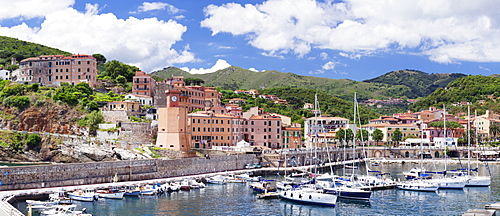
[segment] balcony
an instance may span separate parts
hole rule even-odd
[[[135,81],[134,84],[148,84],[151,82],[147,81]]]
[[[150,89],[148,88],[136,88],[134,90],[143,91],[147,91]]]

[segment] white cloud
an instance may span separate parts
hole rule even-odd
[[[315,71],[309,71],[308,74],[313,75],[323,74],[326,72],[322,70],[317,70]]]
[[[321,52],[323,53],[320,53],[320,57],[322,60],[326,60],[327,59],[329,55],[325,52]]]
[[[215,64],[215,65],[210,68],[206,69],[202,68],[197,69],[195,68],[190,69],[186,67],[180,68],[181,69],[188,72],[192,74],[199,74],[212,73],[217,71],[223,69],[227,68],[231,66],[228,62],[222,59],[218,59]]]
[[[491,72],[491,69],[487,68],[488,67],[479,66],[480,69],[483,70],[490,72]]]
[[[442,63],[456,63],[460,61],[491,62],[500,62],[500,17],[497,10],[500,6],[500,2],[495,0],[461,1],[449,0],[391,1],[357,0],[334,1],[294,0],[268,0],[258,5],[230,3],[218,6],[210,5],[205,8],[205,18],[200,25],[210,29],[213,35],[224,32],[236,35],[245,35],[251,45],[262,50],[264,55],[278,57],[292,53],[301,57],[307,54],[313,49],[339,50],[341,56],[357,59],[363,56],[383,52],[403,52],[428,55],[430,60]]]
[[[33,18],[42,17],[54,12],[65,9],[71,6],[76,2],[73,0],[46,0],[42,1],[38,0],[11,0],[9,1],[1,1],[0,14],[0,20],[5,19],[14,18],[29,19]]]
[[[185,46],[182,50],[172,49],[173,45],[182,40],[182,36],[188,28],[172,20],[166,21],[159,20],[155,18],[139,19],[132,17],[125,19],[119,19],[112,13],[98,14],[98,5],[87,4],[85,14],[69,7],[45,15],[45,19],[39,27],[32,28],[24,23],[13,27],[0,27],[0,35],[8,36],[57,48],[74,53],[83,53],[87,54],[100,53],[105,55],[107,59],[114,59],[137,66],[144,71],[153,71],[177,63],[183,63],[196,61],[194,54],[189,51],[189,46]]]
[[[260,71],[254,68],[249,68],[248,70],[255,72],[264,72],[265,70]]]
[[[340,56],[352,59],[360,59],[363,55],[359,53],[353,53],[347,54],[349,53],[340,52],[339,54]],[[369,55],[367,54],[372,52],[370,52],[365,52],[364,56],[365,55]]]
[[[322,66],[323,71],[324,70],[334,70],[336,65],[337,65],[337,62],[330,61],[326,63]]]
[[[143,2],[143,4],[142,5],[138,7],[137,11],[131,12],[130,13],[132,14],[150,11],[155,10],[167,10],[169,13],[174,14],[179,13],[181,10],[170,4],[162,2]]]

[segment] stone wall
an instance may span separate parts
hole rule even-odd
[[[213,157],[209,159],[201,158],[192,158],[172,160],[153,159],[147,160],[125,161],[93,163],[47,165],[16,167],[10,167],[0,168],[0,190],[14,190],[38,188],[88,184],[105,183],[111,182],[116,173],[118,177],[119,181],[132,181],[163,178],[190,175],[241,169],[248,163],[256,163],[259,161],[255,155],[233,155],[235,156]]]
[[[103,117],[105,122],[119,122],[128,121],[127,111],[102,111]]]

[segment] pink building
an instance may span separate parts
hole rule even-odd
[[[96,59],[90,55],[79,54],[77,55],[72,55],[69,57],[61,55],[46,55],[24,59],[20,63],[20,73],[18,78],[17,76],[15,81],[24,82],[31,82],[49,86],[58,86],[63,82],[68,83],[71,85],[75,85],[82,82],[87,83],[92,87],[96,87],[97,65]]]
[[[136,71],[136,73],[134,77],[133,78],[133,84],[132,93],[137,96],[148,96],[153,97],[154,95],[154,88],[156,85],[156,81],[148,74],[142,71]]]
[[[248,119],[245,123],[244,140],[249,142],[253,146],[257,146],[269,148],[282,148],[281,143],[281,118],[277,116],[272,116],[265,115],[261,116],[253,116]]]

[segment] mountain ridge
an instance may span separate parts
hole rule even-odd
[[[150,75],[163,79],[173,76],[183,76],[186,78],[198,78],[204,80],[206,85],[214,86],[232,90],[241,89],[261,89],[281,87],[294,87],[320,90],[346,100],[352,100],[354,92],[357,92],[359,100],[372,99],[381,99],[396,98],[413,99],[425,97],[437,88],[444,87],[450,82],[460,77],[467,76],[461,73],[435,74],[429,74],[424,72],[412,70],[402,70],[392,71],[378,77],[360,82],[347,79],[334,79],[300,75],[288,72],[280,72],[275,70],[271,70],[260,72],[256,72],[234,66],[233,66],[210,73],[202,74],[192,74],[175,67],[169,67],[162,70],[151,73]],[[406,80],[416,80],[420,80],[418,85]],[[392,78],[396,76],[401,78],[398,79]]]

